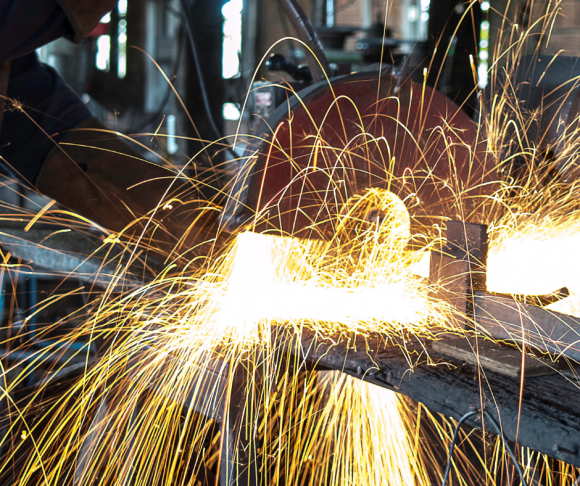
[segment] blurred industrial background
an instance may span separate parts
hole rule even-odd
[[[125,134],[166,133],[168,138],[155,138],[151,143],[155,150],[177,163],[185,162],[199,151],[200,143],[179,137],[199,138],[191,122],[198,128],[200,137],[210,141],[236,132],[240,115],[244,134],[249,128],[248,122],[255,107],[252,96],[247,110],[242,114],[242,106],[253,82],[265,80],[278,81],[285,79],[299,87],[305,78],[265,67],[263,57],[270,52],[283,56],[286,62],[295,65],[306,65],[306,48],[295,40],[279,40],[297,36],[277,0],[196,0],[192,2],[176,0],[121,0],[115,10],[104,18],[86,43],[77,46],[62,38],[38,50],[41,60],[57,69],[97,116],[110,126]],[[473,54],[484,82],[489,53],[493,46],[494,32],[501,28],[503,5],[491,5],[485,0],[469,12],[445,58],[447,46],[466,9],[464,2],[452,0],[303,0],[302,4],[312,21],[325,49],[329,62],[335,64],[336,72],[344,73],[363,70],[376,63],[398,63],[406,54],[411,57],[411,72],[420,80],[423,67],[430,63],[443,69],[430,69],[429,83],[453,98],[460,98],[472,91],[473,77],[468,57]],[[573,25],[573,20],[563,17],[555,28],[565,44],[578,33],[564,23]],[[524,22],[528,2],[511,2],[510,9],[519,10]],[[430,59],[439,41],[440,47],[436,56]],[[202,156],[195,163],[209,163]],[[139,140],[149,144],[150,136]],[[207,86],[201,90],[200,80]]]
[[[264,80],[279,81],[283,79],[300,84],[304,79],[264,67],[263,56],[269,52],[281,54],[289,64],[306,65],[306,48],[297,41],[280,39],[297,36],[277,0],[196,0],[192,2],[176,0],[121,0],[116,9],[102,20],[87,42],[77,46],[62,38],[38,50],[41,60],[59,71],[74,90],[81,94],[92,112],[110,126],[126,134],[163,133],[171,136],[153,139],[152,147],[176,163],[185,162],[197,153],[201,144],[180,137],[212,140],[235,133],[241,115],[243,134],[249,129],[247,123],[256,105],[251,103],[243,114],[241,108],[253,82]],[[472,89],[473,76],[469,55],[477,66],[481,88],[485,87],[487,68],[499,31],[508,28],[504,18],[513,18],[527,29],[534,8],[542,9],[540,2],[498,0],[492,4],[485,0],[469,11],[449,45],[451,39],[466,11],[467,3],[450,0],[302,0],[302,5],[312,20],[329,60],[340,73],[360,71],[375,63],[398,63],[405,54],[411,57],[411,72],[421,80],[423,67],[431,65],[428,83],[454,99],[463,101]],[[580,33],[576,27],[580,10],[573,0],[567,0],[550,32],[543,33],[552,37],[548,49],[537,35],[529,45],[530,53],[538,47],[540,54],[554,54],[562,49],[572,52],[580,43]],[[195,163],[208,164],[202,156]],[[192,53],[191,35],[197,54]],[[200,90],[200,80],[208,87]],[[151,137],[142,137],[147,144]]]

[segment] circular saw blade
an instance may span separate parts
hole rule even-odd
[[[382,75],[359,73],[339,78],[331,83],[323,82],[302,91],[277,108],[259,135],[259,142],[252,147],[250,160],[237,175],[238,183],[224,217],[230,228],[249,223],[260,230],[275,229],[287,234],[313,237],[333,220],[349,197],[366,188],[376,187],[390,190],[404,200],[412,215],[417,218],[438,214],[464,220],[473,210],[468,202],[485,190],[477,187],[493,179],[492,172],[486,170],[483,144],[477,142],[477,125],[456,105],[444,96],[428,87],[409,80],[403,83],[390,73]],[[463,197],[467,188],[472,189],[468,197]]]

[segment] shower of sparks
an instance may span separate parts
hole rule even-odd
[[[230,459],[237,465],[236,453],[247,455],[264,484],[339,485],[429,485],[441,480],[441,468],[454,424],[391,392],[336,372],[315,372],[305,369],[298,343],[304,329],[325,336],[379,334],[387,341],[411,335],[434,339],[451,330],[451,306],[435,298],[437,288],[427,279],[430,250],[437,244],[446,216],[475,215],[489,225],[488,290],[527,295],[547,294],[566,286],[573,294],[549,308],[580,316],[580,188],[572,182],[579,132],[570,131],[561,136],[566,149],[543,166],[534,162],[536,154],[522,147],[521,154],[528,163],[517,179],[502,177],[504,149],[515,139],[512,127],[519,127],[521,141],[526,127],[510,88],[494,86],[498,68],[490,58],[490,84],[498,98],[490,113],[481,113],[477,143],[484,144],[498,174],[486,196],[477,196],[482,181],[435,180],[430,168],[410,166],[399,178],[391,171],[396,162],[388,145],[382,153],[382,181],[389,181],[390,190],[368,187],[354,192],[323,222],[333,230],[317,240],[246,231],[235,235],[202,256],[187,253],[185,266],[172,263],[150,283],[119,294],[111,291],[87,303],[88,319],[49,345],[27,367],[6,369],[3,390],[8,398],[44,358],[88,338],[103,351],[98,361],[87,362],[82,376],[55,397],[46,385],[38,388],[25,400],[9,401],[0,472],[17,485],[104,484],[164,485],[195,484],[205,471],[223,472],[222,453],[230,443],[239,446]],[[467,433],[460,442],[482,462],[477,465],[460,449],[454,464],[460,485],[476,484],[479,480],[498,485],[504,476],[505,455],[499,442],[491,443],[491,453],[482,458]],[[335,152],[340,160],[361,157],[355,150],[384,143],[365,134],[346,141],[344,147],[328,147],[322,138],[306,140],[314,165],[304,170],[331,178],[327,158]],[[519,452],[530,479],[535,471],[553,484],[570,484],[577,471],[523,449]],[[503,55],[505,73],[516,67],[528,34],[514,30],[502,41],[512,46],[503,54],[496,45],[495,59]],[[49,204],[33,214],[6,215],[1,218],[63,224],[63,214]],[[428,183],[447,192],[431,210],[417,194]],[[122,247],[133,256],[133,245],[112,234],[103,240],[103,247]],[[454,147],[444,135],[446,162],[454,170]],[[4,253],[2,271],[14,275],[24,264],[12,264]],[[436,216],[436,224],[415,228],[416,216]],[[39,331],[37,339],[49,341],[58,324]],[[460,135],[443,120],[436,133]],[[9,336],[4,343],[18,349],[24,336]],[[89,223],[67,220],[71,227],[87,232]],[[546,182],[544,175],[557,166],[560,176]],[[437,136],[417,139],[417,146],[430,145]],[[546,30],[556,9],[548,11],[542,21]],[[180,262],[178,247],[166,261]],[[181,203],[176,199],[161,206],[165,210]],[[440,214],[441,207],[452,208],[453,214]],[[234,467],[226,475],[243,473]],[[485,478],[477,477],[482,466]],[[421,98],[420,107],[430,102]]]
[[[206,284],[202,288],[214,296],[208,299],[212,302],[221,301],[216,319],[218,328],[235,322],[242,338],[253,335],[242,324],[252,325],[262,320],[286,323],[308,321],[309,325],[320,331],[378,332],[389,335],[404,329],[412,331],[429,333],[435,323],[445,324],[445,305],[428,297],[430,291],[427,281],[415,275],[417,265],[425,258],[425,250],[415,252],[405,251],[411,235],[408,212],[401,200],[388,191],[373,189],[351,199],[339,219],[335,238],[328,242],[305,241],[296,238],[273,236],[248,232],[238,235],[232,249],[225,258],[221,271],[224,277],[221,285]],[[373,220],[368,218],[378,209],[382,212]]]

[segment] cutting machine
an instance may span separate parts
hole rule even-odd
[[[410,79],[407,60],[398,66],[379,65],[375,70],[319,80],[286,100],[261,126],[248,150],[248,161],[235,177],[234,188],[220,216],[224,228],[234,231],[249,225],[255,230],[311,238],[324,238],[331,222],[351,196],[369,187],[390,189],[405,202],[414,223],[429,226],[434,222],[444,229],[445,244],[431,255],[430,278],[440,297],[457,309],[456,325],[471,334],[468,346],[475,368],[439,368],[418,364],[410,374],[407,360],[399,357],[377,336],[354,342],[303,335],[302,349],[314,350],[307,359],[326,368],[338,369],[381,386],[389,387],[456,419],[474,408],[484,407],[499,420],[507,438],[572,464],[580,465],[580,443],[575,435],[577,410],[568,397],[575,389],[566,378],[552,376],[536,377],[531,385],[527,379],[535,374],[555,374],[558,362],[545,360],[545,372],[528,371],[533,352],[574,362],[580,360],[580,319],[547,310],[545,305],[567,294],[564,288],[559,295],[528,297],[525,302],[514,296],[487,292],[485,273],[488,242],[481,201],[496,189],[498,160],[488,153],[475,124],[456,104],[421,82]],[[485,385],[472,378],[486,368],[484,352],[502,354],[502,348],[484,343],[486,337],[520,344],[519,363],[515,363],[516,375],[506,379],[508,365],[493,359],[496,368],[485,370]],[[443,346],[433,346],[433,359],[450,359]],[[417,343],[414,349],[420,356],[426,344]],[[481,422],[470,421],[471,425],[481,426]]]

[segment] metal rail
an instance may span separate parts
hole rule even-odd
[[[458,419],[474,408],[485,408],[501,426],[506,438],[580,468],[580,403],[577,399],[579,382],[560,375],[533,377],[520,379],[485,370],[478,366],[451,359],[430,348],[430,343],[409,340],[403,344],[407,354],[403,354],[401,343],[386,343],[384,336],[344,336],[322,337],[304,332],[299,338],[291,336],[285,345],[295,357],[311,369],[330,369],[340,371],[375,385],[391,389],[423,404],[431,410]],[[481,329],[500,337],[499,332],[493,328],[499,322],[521,326],[523,316],[529,311],[529,325],[524,326],[524,339],[530,342],[533,330],[544,329],[560,347],[546,350],[554,352],[576,353],[576,349],[568,345],[568,350],[560,348],[567,338],[575,339],[576,333],[549,334],[550,330],[558,330],[558,322],[565,323],[568,329],[578,323],[574,318],[555,314],[539,307],[520,303],[509,297],[492,295],[473,287],[474,279],[464,280],[464,302],[456,302],[472,314]],[[50,251],[71,253],[64,238],[61,248],[52,247]],[[468,252],[470,256],[467,260],[456,260],[455,265],[469,264],[476,253]],[[509,339],[518,339],[515,328],[510,330]],[[184,406],[204,407],[204,404],[183,403]],[[470,426],[481,427],[481,422],[470,420]],[[546,341],[538,334],[537,346]],[[92,268],[101,268],[102,260],[97,261]],[[463,274],[455,272],[450,277],[458,278]],[[413,357],[414,363],[410,364],[409,356]],[[86,261],[93,262],[93,256]],[[20,237],[10,235],[20,241]],[[7,244],[14,244],[11,239]]]
[[[370,383],[395,391],[423,404],[430,410],[458,420],[474,408],[487,410],[500,425],[506,438],[519,444],[580,468],[580,418],[579,383],[560,375],[542,376],[521,380],[485,370],[448,357],[430,349],[430,343],[416,341],[403,343],[409,355],[403,353],[401,343],[386,343],[383,336],[360,337],[336,336],[329,338],[304,334],[295,352],[302,353],[303,359],[315,366],[340,371]],[[472,427],[482,428],[482,421],[472,419],[467,422]],[[415,361],[412,367],[409,362],[409,356]],[[487,425],[485,430],[494,430]]]

